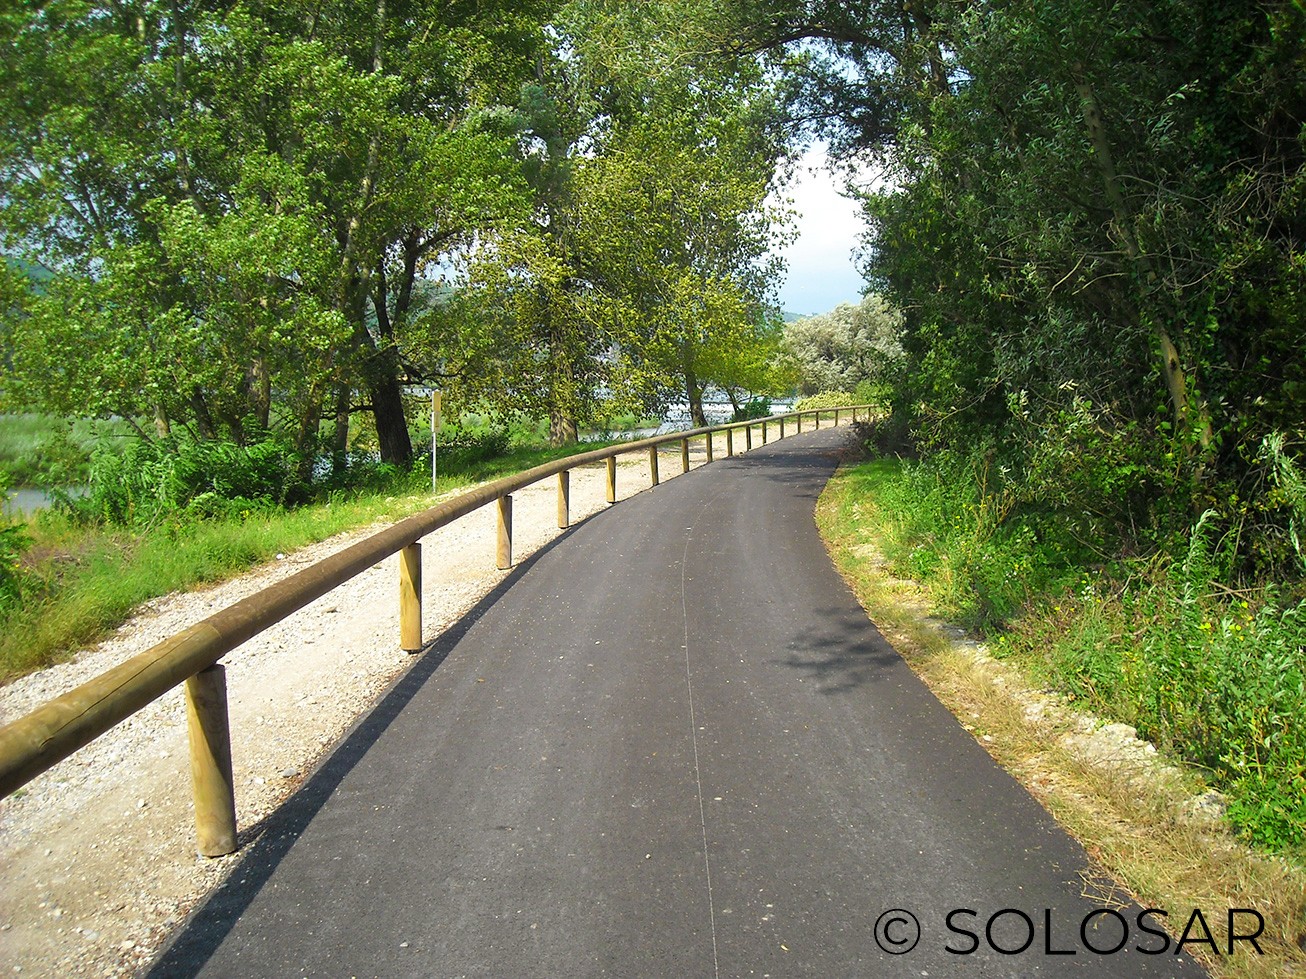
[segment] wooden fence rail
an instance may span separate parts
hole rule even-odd
[[[552,476],[558,476],[558,526],[565,529],[570,521],[569,470],[602,461],[607,463],[607,501],[616,502],[616,456],[648,450],[654,485],[658,484],[657,447],[679,442],[683,471],[688,471],[690,440],[704,438],[708,462],[713,461],[712,436],[724,430],[728,455],[733,453],[733,432],[743,429],[750,449],[752,428],[760,426],[764,445],[769,424],[777,422],[783,439],[786,419],[794,418],[800,432],[804,415],[820,426],[821,416],[833,413],[836,426],[842,413],[870,412],[868,405],[788,413],[754,420],[666,434],[577,454],[484,485],[399,522],[220,611],[53,700],[0,729],[0,797],[8,795],[179,684],[185,684],[199,852],[216,857],[236,849],[234,793],[223,668],[217,663],[225,654],[332,589],[344,583],[393,554],[400,553],[400,645],[409,652],[422,649],[420,538],[493,501],[498,505],[497,565],[502,569],[512,565],[511,493]]]

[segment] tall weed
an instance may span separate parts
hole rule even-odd
[[[1213,784],[1228,795],[1230,820],[1246,839],[1270,850],[1306,848],[1306,602],[1280,599],[1284,591],[1271,584],[1237,590],[1226,584],[1237,561],[1236,540],[1215,511],[1205,512],[1194,524],[1180,552],[1102,562],[1055,519],[1022,499],[1022,486],[1008,472],[994,472],[981,453],[968,457],[938,453],[924,463],[875,462],[854,473],[863,491],[874,495],[886,552],[896,573],[924,581],[941,613],[992,638],[999,655],[1014,655],[1046,681],[1105,717],[1129,723],[1169,753],[1204,770]],[[1286,482],[1296,473],[1289,461]]]
[[[0,513],[0,619],[17,606],[28,584],[28,573],[22,561],[23,554],[31,544],[31,538],[22,522],[11,522],[5,514]],[[0,470],[0,501],[4,500],[9,488],[8,476]]]
[[[299,477],[301,458],[284,443],[271,439],[246,446],[221,441],[136,440],[124,449],[98,449],[93,455],[87,494],[79,498],[62,498],[61,506],[79,520],[131,527],[152,526],[164,517],[199,518],[244,514],[303,501],[309,496],[309,487]]]

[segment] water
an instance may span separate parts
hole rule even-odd
[[[668,406],[664,414],[662,424],[656,427],[643,428],[611,434],[635,440],[686,430],[694,427],[687,401]],[[708,425],[724,424],[730,422],[733,416],[733,409],[728,401],[722,402],[704,402],[702,406]],[[792,401],[774,400],[772,404],[771,414],[779,414],[792,410]],[[586,437],[597,441],[605,436],[601,433],[595,433]]]
[[[40,510],[49,507],[53,501],[49,491],[37,488],[20,488],[8,491],[0,509],[6,515],[12,517],[28,517]],[[74,497],[83,495],[88,491],[83,487],[73,487],[64,491]]]

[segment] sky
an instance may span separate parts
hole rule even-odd
[[[856,203],[841,195],[842,178],[825,170],[825,148],[819,145],[808,152],[793,182],[786,190],[796,212],[794,228],[800,235],[781,252],[788,264],[787,278],[779,290],[779,305],[784,312],[805,315],[827,312],[843,302],[859,302],[864,281],[853,265],[852,253],[859,243],[863,223]]]

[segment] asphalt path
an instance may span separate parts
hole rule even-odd
[[[1163,917],[1141,913],[929,693],[874,628],[830,563],[814,525],[813,508],[848,438],[846,430],[827,430],[786,439],[673,479],[582,523],[526,561],[461,623],[426,651],[292,799],[258,830],[235,874],[192,917],[153,967],[152,976],[712,977],[721,976],[1196,976],[1204,974],[1158,930]],[[1169,922],[1182,930],[1190,909],[1172,909]]]

